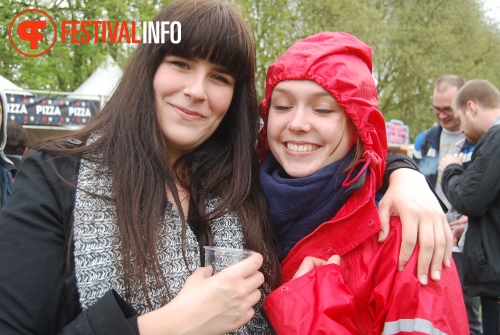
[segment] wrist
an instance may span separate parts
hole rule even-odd
[[[137,319],[139,331],[140,335],[185,335],[190,334],[186,328],[186,325],[190,325],[188,321],[183,319],[185,313],[181,313],[178,309],[176,312],[171,302],[160,308],[140,316]]]

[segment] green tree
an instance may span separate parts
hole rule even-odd
[[[404,2],[396,1],[383,1],[379,7],[383,12],[383,19],[386,29],[383,40],[375,46],[376,75],[380,97],[380,109],[385,114],[387,119],[394,118],[401,119],[411,126],[412,137],[435,122],[435,117],[429,110],[434,83],[440,76],[450,73],[461,75],[466,79],[479,78],[489,79],[499,84],[498,67],[500,63],[497,56],[500,49],[498,28],[486,19],[480,3],[474,0],[409,0]]]
[[[349,32],[372,46],[374,53],[373,73],[378,85],[381,110],[388,120],[392,118],[401,119],[409,126],[412,138],[435,121],[435,116],[429,110],[434,82],[442,75],[450,73],[461,75],[466,79],[481,78],[488,79],[500,88],[500,26],[486,17],[480,0],[257,0],[229,0],[238,5],[252,28],[257,46],[257,81],[259,96],[263,97],[267,67],[297,40],[324,30]],[[0,41],[0,73],[24,88],[60,91],[73,91],[92,73],[109,53],[123,66],[136,46],[123,44],[84,44],[58,43],[52,51],[43,56],[35,58],[24,57],[14,50],[6,38]],[[9,23],[16,14],[27,8],[38,8],[47,11],[58,22],[65,20],[82,20],[139,21],[150,20],[172,0],[121,1],[117,0],[23,0],[4,1],[0,19],[0,33],[6,36]]]
[[[8,38],[4,39],[0,42],[0,74],[10,79],[23,88],[38,90],[73,91],[94,71],[105,58],[107,54],[111,55],[119,64],[124,65],[134,47],[126,44],[110,43],[71,43],[71,35],[66,35],[66,43],[62,43],[63,36],[60,36],[62,22],[66,20],[71,21],[96,20],[123,21],[129,22],[136,21],[140,22],[145,19],[150,20],[164,5],[165,1],[153,0],[136,2],[113,0],[84,0],[46,1],[27,0],[4,3],[0,21],[0,33],[6,37],[10,22],[17,14],[26,9],[33,8],[43,10],[53,18],[57,25],[58,33],[57,42],[51,51],[41,57],[27,57],[17,53],[11,45]]]

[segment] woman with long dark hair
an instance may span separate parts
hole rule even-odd
[[[254,317],[252,308],[260,299],[259,286],[272,287],[276,280],[278,264],[273,256],[267,224],[265,202],[258,188],[258,164],[254,147],[259,124],[255,84],[255,47],[250,31],[239,14],[232,6],[217,1],[177,1],[161,12],[154,21],[179,21],[182,27],[180,43],[140,44],[130,61],[113,96],[87,127],[66,137],[44,143],[26,157],[11,204],[2,214],[2,269],[0,289],[3,297],[0,328],[6,332],[50,334],[60,331],[73,320],[80,327],[91,327],[95,332],[118,331],[117,327],[127,325],[127,313],[110,316],[109,304],[121,305],[121,296],[142,315],[133,327],[146,331],[160,317],[165,328],[175,324],[177,331],[189,330],[194,333],[224,333],[242,327],[237,333],[267,333],[269,329],[258,309]],[[203,258],[203,244],[251,249],[260,254],[209,279],[203,269],[195,272]],[[104,321],[93,317],[108,312]]]

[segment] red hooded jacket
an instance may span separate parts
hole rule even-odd
[[[402,237],[400,218],[392,217],[390,234],[384,244],[377,241],[380,222],[375,200],[376,190],[382,185],[387,147],[384,117],[377,109],[378,101],[376,88],[372,75],[372,55],[371,48],[349,34],[324,32],[297,42],[268,69],[265,98],[259,108],[265,125],[259,135],[258,151],[261,161],[270,153],[266,137],[266,126],[272,92],[278,83],[285,80],[311,80],[319,84],[333,96],[346,112],[356,128],[364,147],[364,153],[359,162],[368,170],[363,186],[354,192],[349,199],[332,219],[319,225],[317,229],[297,243],[282,262],[284,284],[269,295],[265,300],[264,309],[277,334],[453,334],[468,334],[469,330],[460,284],[455,267],[443,269],[440,281],[421,285],[416,276],[417,251],[402,272],[396,272]],[[312,256],[326,260],[334,254],[341,255],[341,266],[333,264],[319,267],[296,279],[292,278],[305,257]]]

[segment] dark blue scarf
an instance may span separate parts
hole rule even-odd
[[[260,169],[260,182],[268,202],[269,218],[272,228],[277,240],[278,255],[281,261],[287,255],[290,250],[298,241],[312,232],[322,223],[332,218],[343,205],[343,198],[346,188],[342,187],[342,183],[348,174],[342,172],[353,160],[355,149],[353,148],[344,158],[321,169],[310,176],[302,178],[290,178],[271,153],[269,154]]]

